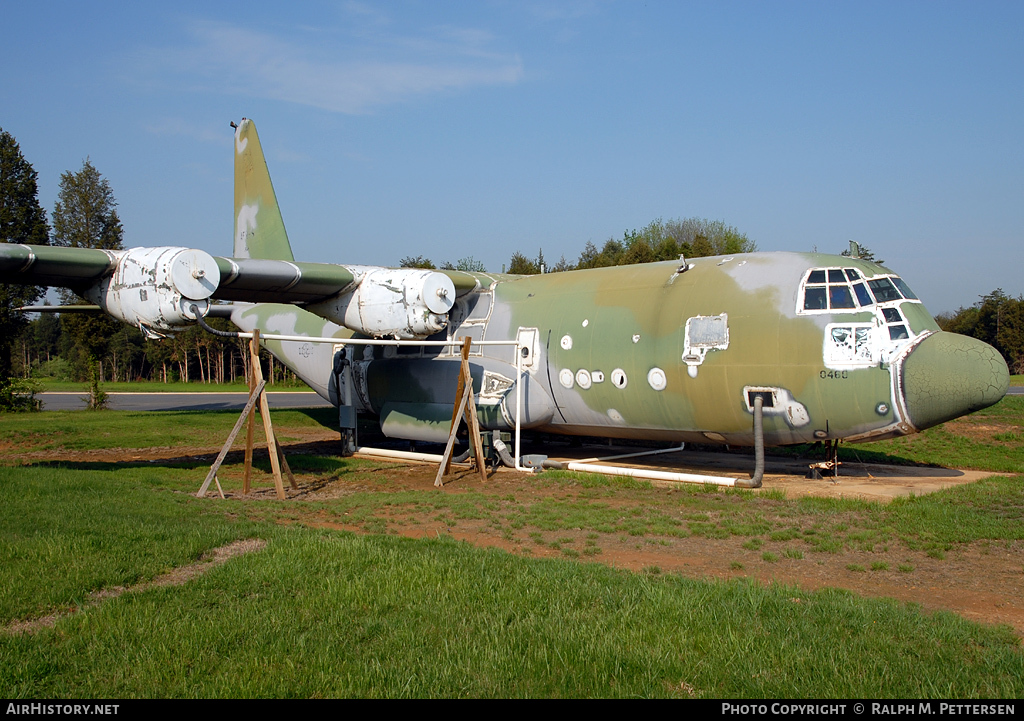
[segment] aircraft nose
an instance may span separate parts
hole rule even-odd
[[[991,346],[977,339],[949,332],[937,332],[927,337],[913,348],[902,364],[902,387],[910,422],[919,430],[927,428],[992,405],[1001,400],[1009,388],[1009,374],[1007,365],[999,352]]]

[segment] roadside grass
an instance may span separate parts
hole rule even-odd
[[[49,411],[20,414],[0,414],[0,443],[9,443],[20,452],[61,450],[87,450],[116,448],[197,447],[220,448],[238,418],[240,410],[215,410],[211,411],[167,411],[151,412],[111,411],[93,412],[71,411]],[[329,407],[297,410],[274,410],[274,423],[282,436],[287,436],[287,429],[333,428],[336,423],[336,414]]]

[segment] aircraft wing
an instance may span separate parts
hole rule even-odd
[[[475,275],[457,271],[435,271],[301,262],[262,258],[232,258],[212,256],[201,250],[175,247],[135,248],[127,250],[106,250],[9,244],[0,244],[0,282],[65,287],[75,291],[117,318],[158,336],[196,320],[191,308],[194,303],[202,316],[208,312],[211,300],[298,304],[361,333],[378,336],[424,337],[436,331],[440,318],[430,319],[429,315],[445,316],[457,297],[480,286]]]
[[[254,302],[308,303],[338,295],[355,282],[355,275],[342,265],[247,258],[236,259],[210,256],[218,269],[220,278],[210,298]],[[0,282],[65,287],[82,292],[114,273],[120,263],[140,263],[129,251],[107,251],[94,249],[6,244],[0,244]]]
[[[148,247],[114,250],[7,244],[0,243],[0,283],[58,286],[73,290],[108,313],[153,335],[162,335],[189,324],[209,312],[210,301],[266,302],[302,305],[314,313],[357,332],[377,337],[424,338],[444,328],[456,298],[491,280],[486,276],[465,272],[301,262],[295,262],[254,123],[244,119],[235,129],[235,236],[233,257],[215,257],[201,250],[184,247]]]

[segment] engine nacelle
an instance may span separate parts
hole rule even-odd
[[[444,274],[428,270],[404,268],[397,269],[376,268],[365,271],[355,290],[327,301],[308,306],[308,310],[359,333],[375,337],[392,337],[400,339],[421,339],[443,330],[448,323],[448,313],[454,304],[456,295],[453,281]]]
[[[151,248],[136,248],[124,251],[109,251],[117,260],[114,272],[86,292],[86,297],[112,316],[139,328],[149,337],[160,337],[171,331],[195,322],[197,316],[190,310],[193,303],[198,307],[200,316],[204,316],[209,308],[209,298],[220,284],[220,271],[213,257],[202,250],[176,247],[155,247]]]

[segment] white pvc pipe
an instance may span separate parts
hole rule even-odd
[[[260,340],[269,340],[342,344],[382,346],[420,346],[441,347],[450,346],[461,347],[462,343],[461,339],[448,341],[410,340],[359,338],[329,337],[303,336],[266,333],[260,333]],[[471,346],[519,345],[518,341],[512,340],[471,340]],[[238,332],[238,338],[251,338],[253,334],[245,332]]]
[[[516,470],[527,472],[533,472],[533,469],[521,465],[521,458],[520,419],[522,375],[520,347],[518,341],[515,348],[516,366],[516,409],[515,440],[515,447],[514,466]]]
[[[440,463],[443,458],[441,454],[433,454],[368,447],[358,447],[354,450],[354,454],[374,457],[391,458],[405,460],[421,461],[431,463]]]
[[[734,487],[738,479],[734,478],[705,475],[660,471],[636,468],[600,465],[588,463],[571,462],[565,465],[566,469],[571,471],[599,473],[609,475],[635,477],[656,480],[708,484]]]

